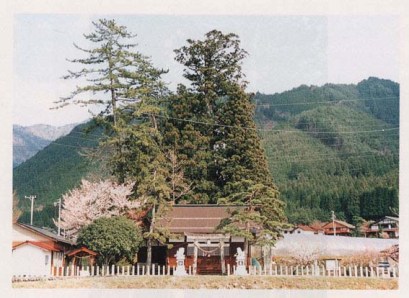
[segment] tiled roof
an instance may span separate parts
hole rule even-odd
[[[313,231],[311,232],[317,231],[309,226],[303,225],[299,225],[295,228],[298,228],[304,231]]]
[[[334,222],[339,225],[347,227],[351,229],[353,229],[356,227],[346,222],[339,220],[335,220]],[[327,226],[329,227],[327,228],[332,228],[332,221],[330,222],[324,223],[322,227],[323,228]]]
[[[27,224],[19,223],[14,223],[17,225],[25,229],[41,235],[51,239],[55,241],[57,241],[71,245],[76,245],[73,242],[61,236],[59,236],[56,234],[48,230],[33,226]]]
[[[181,233],[185,232],[190,233],[214,233],[221,220],[230,217],[230,212],[238,208],[244,208],[241,206],[213,205],[176,205],[166,214],[166,218],[159,219],[157,222],[158,225],[163,226],[169,229],[171,233]]]

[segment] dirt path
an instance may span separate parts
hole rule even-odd
[[[247,277],[223,276],[177,277],[166,276],[164,277],[100,277],[71,279],[44,281],[26,282],[19,282],[13,283],[13,288],[95,288],[152,289],[164,288],[171,289],[335,289],[368,290],[372,289],[389,290],[398,289],[398,279],[360,278],[344,278],[290,277],[252,276]]]

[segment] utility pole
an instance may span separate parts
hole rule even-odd
[[[334,211],[331,211],[332,215],[333,229],[333,235],[336,236],[335,223],[335,215]]]
[[[33,225],[33,211],[34,201],[36,198],[36,196],[35,195],[31,195],[29,196],[25,196],[25,198],[30,200],[31,202],[31,212],[30,225]]]
[[[61,212],[61,198],[56,202],[54,202],[54,206],[57,206],[57,204],[59,208],[58,211],[58,236],[60,236],[61,228],[60,228]]]

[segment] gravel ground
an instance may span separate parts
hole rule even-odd
[[[398,279],[359,278],[291,277],[251,276],[246,277],[228,276],[212,276],[180,277],[166,276],[164,277],[100,277],[37,281],[29,282],[15,282],[12,284],[13,288],[74,288],[117,289],[224,289],[336,289],[369,290],[375,289],[382,290],[398,290]]]

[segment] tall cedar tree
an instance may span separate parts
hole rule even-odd
[[[205,35],[205,40],[201,41],[187,40],[188,45],[176,50],[176,60],[185,66],[184,77],[192,82],[190,89],[180,85],[178,92],[179,105],[174,105],[175,123],[180,129],[173,134],[182,140],[189,139],[193,144],[187,151],[185,147],[181,149],[182,153],[188,153],[191,148],[205,148],[206,158],[199,165],[201,171],[206,170],[206,182],[214,188],[212,192],[213,199],[224,197],[218,203],[245,205],[244,209],[239,209],[233,212],[231,218],[224,222],[223,231],[235,235],[244,237],[247,243],[262,245],[273,245],[285,226],[284,203],[278,199],[278,192],[271,179],[267,164],[253,118],[254,110],[250,95],[245,92],[246,84],[241,67],[242,60],[247,56],[247,52],[240,48],[240,40],[236,34],[224,34],[216,29]],[[197,178],[195,181],[195,191],[205,189]],[[193,121],[181,124],[179,118],[187,118]],[[249,245],[245,245],[246,253]],[[207,141],[207,147],[203,146]],[[197,137],[193,138],[195,132]]]
[[[190,87],[180,85],[170,108],[171,115],[167,141],[176,148],[181,161],[185,167],[185,174],[194,184],[193,198],[194,202],[206,202],[217,203],[217,197],[225,197],[229,195],[227,185],[244,180],[250,180],[273,187],[264,154],[253,119],[254,107],[251,101],[251,96],[245,92],[246,83],[241,68],[242,60],[247,56],[247,52],[240,48],[240,40],[236,34],[224,34],[216,29],[205,35],[205,40],[187,40],[188,45],[176,50],[176,60],[185,66],[184,77],[190,81]]]

